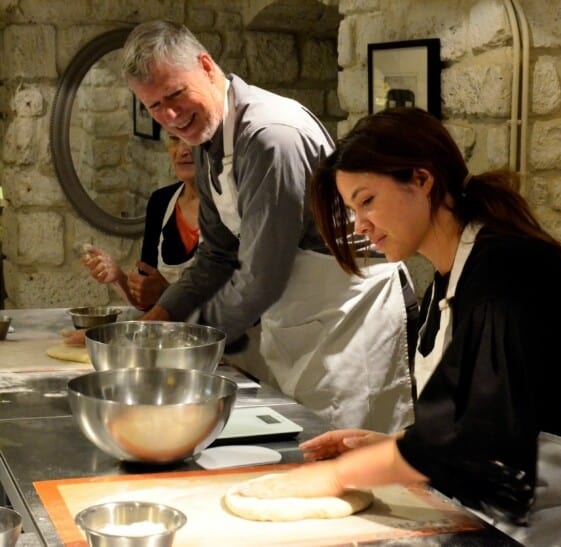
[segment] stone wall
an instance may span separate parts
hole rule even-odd
[[[1,184],[7,201],[2,217],[5,288],[8,292],[4,307],[61,307],[116,302],[120,297],[109,288],[95,283],[78,263],[82,243],[89,242],[106,249],[128,270],[139,256],[139,239],[126,239],[108,235],[95,229],[77,215],[62,192],[54,171],[49,148],[49,120],[58,78],[81,47],[103,32],[153,19],[166,19],[184,22],[193,30],[226,72],[232,71],[252,83],[300,100],[319,116],[333,134],[345,113],[340,109],[337,98],[337,33],[340,17],[335,3],[330,1],[210,0],[107,0],[92,2],[88,0],[5,0],[0,3],[0,133],[2,137]],[[97,161],[90,156],[89,163],[95,165]],[[111,182],[111,175],[107,173],[105,179]]]
[[[128,268],[138,254],[138,240],[121,239],[101,233],[78,218],[63,195],[54,174],[48,146],[49,114],[58,77],[81,46],[98,34],[113,28],[158,17],[187,22],[226,71],[234,71],[250,82],[296,98],[318,114],[334,134],[343,135],[368,109],[367,74],[367,44],[435,37],[441,38],[443,118],[474,172],[508,166],[509,120],[513,63],[511,28],[503,0],[300,0],[214,0],[177,2],[173,0],[116,0],[102,2],[49,0],[5,0],[0,18],[0,134],[3,144],[0,169],[7,205],[3,218],[6,286],[8,290],[7,306],[32,307],[103,303],[116,299],[115,294],[89,280],[77,262],[79,245],[87,240],[109,250]],[[522,4],[530,26],[530,107],[528,141],[528,171],[523,189],[538,217],[556,238],[561,238],[561,60],[561,3],[547,0],[523,0]],[[433,272],[427,262],[417,256],[408,262],[420,295]]]
[[[342,108],[349,113],[348,119],[339,124],[338,133],[344,134],[358,118],[368,113],[367,72],[367,44],[438,37],[441,41],[441,60],[442,112],[445,123],[463,152],[471,171],[475,173],[508,166],[512,74],[513,68],[512,31],[504,2],[500,0],[341,0],[338,6],[343,17],[339,30],[338,61],[341,68],[338,90]],[[561,239],[561,87],[559,77],[561,73],[561,3],[547,0],[525,0],[520,3],[528,20],[530,35],[530,66],[528,152],[528,171],[524,179],[523,191],[541,222],[556,238]],[[409,262],[418,294],[422,293],[432,274],[430,266],[424,259],[417,257]]]

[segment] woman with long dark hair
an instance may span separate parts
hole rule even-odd
[[[357,234],[366,235],[390,261],[403,260],[418,252],[435,266],[435,278],[422,303],[415,368],[416,392],[415,423],[395,436],[360,430],[340,430],[325,434],[300,445],[307,460],[338,458],[301,468],[280,476],[239,487],[242,494],[267,498],[273,497],[337,495],[349,487],[370,487],[390,483],[427,482],[479,512],[509,534],[530,545],[556,545],[561,535],[561,413],[557,404],[561,382],[559,323],[554,318],[561,305],[561,247],[539,224],[518,191],[519,180],[514,173],[497,171],[475,175],[469,172],[460,151],[443,125],[430,114],[415,108],[395,108],[361,119],[316,170],[312,186],[313,211],[323,236],[342,268],[349,272],[358,272],[352,244],[346,236],[350,219]]]

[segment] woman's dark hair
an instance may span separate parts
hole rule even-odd
[[[557,242],[541,228],[524,199],[518,192],[520,182],[516,174],[506,170],[473,175],[465,187],[464,182],[468,174],[468,169],[459,149],[441,122],[430,114],[420,109],[399,107],[386,110],[360,119],[349,133],[337,142],[336,151],[320,162],[314,172],[311,183],[312,210],[320,232],[334,256],[346,272],[359,274],[352,241],[348,236],[351,221],[348,210],[336,188],[336,171],[362,173],[367,172],[392,176],[398,182],[405,184],[411,183],[414,169],[424,168],[434,176],[434,182],[430,196],[433,213],[443,204],[447,193],[453,198],[450,209],[462,226],[473,221],[479,221],[496,233],[524,235],[546,241],[561,248]]]

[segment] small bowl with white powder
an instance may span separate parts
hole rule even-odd
[[[185,514],[174,508],[163,504],[135,501],[121,501],[104,503],[88,507],[79,512],[75,517],[75,523],[84,531],[89,547],[171,547],[176,533],[187,521]]]

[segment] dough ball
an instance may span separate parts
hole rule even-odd
[[[293,521],[307,519],[328,519],[345,517],[365,509],[372,504],[374,497],[370,491],[356,490],[349,490],[340,496],[335,497],[299,498],[279,498],[267,499],[243,496],[237,493],[239,487],[235,486],[224,496],[224,502],[227,508],[234,514],[247,520],[264,521]]]

